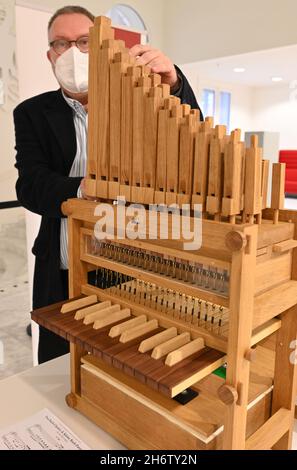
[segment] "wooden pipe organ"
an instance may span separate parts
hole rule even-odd
[[[237,129],[228,137],[224,126],[213,127],[212,118],[200,123],[198,112],[171,95],[168,86],[161,84],[161,78],[133,60],[121,41],[114,41],[109,20],[99,17],[91,31],[89,106],[89,144],[87,194],[110,205],[116,217],[119,206],[112,203],[120,197],[128,202],[154,206],[145,212],[147,220],[156,205],[188,204],[191,209],[200,203],[202,214],[202,248],[192,251],[184,250],[184,240],[171,237],[165,240],[151,236],[149,224],[140,238],[114,237],[98,240],[95,235],[97,201],[69,200],[63,208],[69,219],[70,301],[33,312],[32,319],[71,342],[71,391],[66,402],[87,416],[131,449],[288,449],[291,444],[295,404],[296,365],[292,361],[297,330],[297,212],[284,210],[284,165],[273,165],[271,209],[267,208],[269,162],[264,160],[255,135],[247,150]],[[217,369],[226,366],[226,376],[219,376]],[[267,337],[274,343],[274,348],[267,348]],[[168,213],[168,222],[171,227],[173,215]],[[126,213],[126,226],[132,220]]]

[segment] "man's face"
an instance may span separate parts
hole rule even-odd
[[[71,41],[78,40],[79,38],[89,36],[89,29],[93,26],[93,22],[86,16],[81,14],[65,14],[58,17],[54,22],[51,27],[49,31],[49,43],[58,39],[65,39]],[[59,56],[51,47],[47,54],[47,56],[53,66],[56,62]],[[72,44],[74,47],[76,45]]]

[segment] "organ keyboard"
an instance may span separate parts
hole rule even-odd
[[[62,305],[63,316],[56,313],[60,306],[55,305],[41,313],[33,314],[32,318],[37,320],[40,324],[71,342],[78,345],[88,352],[128,374],[133,376],[140,381],[172,398],[186,389],[185,383],[190,386],[222,365],[225,360],[225,354],[205,346],[204,338],[198,338],[191,340],[191,332],[179,333],[176,327],[162,328],[156,319],[151,319],[146,315],[134,316],[129,308],[123,308],[118,304],[113,304],[109,301],[93,303],[96,297],[92,296]],[[88,302],[94,304],[90,307],[85,307]]]

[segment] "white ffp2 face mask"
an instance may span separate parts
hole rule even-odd
[[[86,93],[88,90],[88,70],[89,54],[80,52],[77,47],[71,47],[58,58],[55,65],[55,74],[58,81],[63,89],[70,92],[75,94],[82,93]]]

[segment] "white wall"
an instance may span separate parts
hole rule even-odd
[[[231,109],[231,120],[230,129],[239,128],[244,132],[251,131],[277,132],[280,133],[280,149],[297,149],[297,80],[291,84],[275,84],[270,86],[257,88],[244,85],[226,83],[205,77],[199,76],[193,65],[180,65],[190,82],[200,103],[202,100],[202,93],[204,88],[208,88],[220,91],[228,91],[232,94]]]
[[[177,63],[190,63],[205,59],[228,56],[241,53],[272,48],[297,43],[297,30],[296,26],[297,10],[297,0],[207,0],[165,0],[166,10],[164,29],[165,39],[165,50]]]
[[[203,90],[205,88],[213,89],[218,93],[221,91],[226,91],[231,93],[231,105],[230,128],[231,130],[239,128],[244,132],[250,131],[253,127],[254,123],[253,121],[252,106],[253,93],[252,88],[247,86],[221,82],[199,76],[198,74],[191,65],[181,65],[180,67],[186,75],[194,91],[199,102],[201,103]],[[215,124],[218,124],[218,107],[216,108]]]
[[[16,3],[20,5],[27,5],[52,12],[68,4],[75,5],[81,5],[91,11],[95,16],[104,15],[114,4],[123,3],[132,7],[139,13],[147,26],[150,35],[151,41],[155,46],[162,49],[164,46],[164,0],[125,0],[124,2],[112,0],[34,0],[16,0]]]
[[[252,104],[253,124],[256,129],[274,132],[280,132],[280,149],[297,149],[297,98],[296,87],[295,90],[290,89],[288,84],[266,87],[253,89],[252,96]]]
[[[16,201],[15,184],[17,172],[14,168],[15,161],[14,140],[14,129],[12,116],[12,112],[18,101],[18,92],[17,73],[15,59],[15,25],[14,6],[12,0],[1,0],[0,31],[0,66],[4,89],[4,103],[0,105],[0,153],[1,157],[0,176],[0,202]]]

